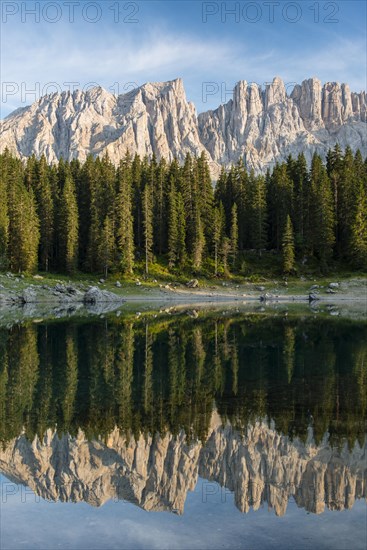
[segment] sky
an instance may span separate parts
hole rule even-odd
[[[70,89],[84,89],[97,84],[114,93],[123,93],[147,82],[167,81],[179,77],[183,78],[187,99],[194,102],[198,112],[205,111],[229,100],[236,82],[243,80],[264,85],[277,75],[283,79],[289,92],[295,84],[314,76],[323,81],[347,82],[353,91],[366,90],[366,30],[367,26],[366,3],[358,0],[334,1],[299,0],[295,2],[276,0],[233,2],[204,2],[199,0],[169,1],[64,0],[29,2],[1,0],[1,119],[17,108],[26,106],[47,93]]]
[[[252,549],[310,549],[327,550],[331,548],[361,550],[365,548],[366,532],[366,504],[363,499],[356,501],[351,509],[340,512],[327,510],[318,515],[306,512],[303,508],[298,508],[292,497],[288,503],[286,515],[279,517],[265,504],[256,511],[252,509],[246,515],[235,508],[233,494],[214,483],[199,478],[194,491],[187,494],[184,513],[180,516],[166,512],[147,512],[130,503],[123,501],[109,501],[98,509],[82,502],[77,503],[47,502],[35,496],[29,488],[11,483],[0,474],[1,499],[0,504],[0,545],[4,550],[69,548],[73,550],[100,549],[188,549],[218,548],[227,549],[245,548]]]

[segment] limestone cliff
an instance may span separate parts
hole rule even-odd
[[[162,157],[170,160],[176,157],[181,163],[187,153],[198,155],[204,150],[211,164],[212,173],[216,174],[220,165],[228,165],[243,157],[248,166],[258,172],[291,155],[296,156],[303,150],[309,162],[315,150],[325,158],[326,151],[338,142],[342,148],[349,144],[355,152],[358,148],[367,156],[367,100],[365,92],[351,93],[348,84],[326,83],[323,87],[318,79],[313,78],[295,86],[291,94],[287,94],[283,81],[277,77],[263,89],[259,86],[241,81],[234,88],[233,99],[213,110],[197,115],[194,105],[187,101],[182,79],[161,83],[149,83],[126,94],[116,96],[98,87],[86,92],[77,91],[50,94],[41,98],[30,106],[17,110],[1,122],[0,152],[7,148],[24,159],[34,153],[37,157],[44,154],[50,163],[60,158],[85,160],[88,154],[101,155],[107,152],[116,165],[128,149],[134,154]]]

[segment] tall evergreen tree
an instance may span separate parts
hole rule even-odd
[[[357,195],[358,197],[358,202],[357,204],[353,222],[351,228],[351,246],[349,254],[350,257],[354,266],[361,269],[367,270],[367,193],[361,181]]]
[[[218,205],[220,206],[214,209],[213,230],[212,238],[213,242],[214,262],[214,275],[217,276],[219,267],[219,257],[222,243],[224,226],[224,209],[222,204]]]
[[[184,204],[183,197],[179,191],[176,198],[177,216],[178,227],[177,238],[177,258],[179,266],[183,266],[185,262],[186,258],[186,217]]]
[[[151,192],[150,186],[147,184],[144,189],[143,193],[142,202],[143,230],[144,240],[145,271],[145,274],[148,275],[149,271],[149,265],[152,261],[153,257],[152,255],[153,243],[153,212],[151,198],[152,197]]]
[[[320,261],[322,270],[326,270],[333,255],[333,248],[335,240],[335,235],[334,231],[335,227],[334,204],[330,182],[325,168],[319,155],[315,154],[312,160],[311,173],[311,191],[312,203],[311,212],[313,249]]]
[[[289,274],[293,272],[295,267],[295,256],[294,235],[293,228],[290,216],[288,214],[287,218],[282,240],[282,249],[283,271],[285,274]]]
[[[134,244],[132,196],[132,171],[130,155],[128,153],[120,164],[117,174],[118,186],[117,201],[117,245],[120,256],[120,267],[123,273],[130,274],[133,272],[134,260]]]
[[[39,231],[39,221],[36,210],[35,198],[32,189],[28,191],[23,182],[21,166],[15,161],[12,175],[10,177],[8,188],[9,239],[8,257],[10,269],[14,271],[27,271],[32,272],[38,269],[38,250],[40,234]]]
[[[7,191],[5,182],[4,177],[0,174],[0,270],[7,268],[8,241],[9,237],[9,221],[7,199]]]
[[[52,260],[54,239],[54,199],[51,184],[49,177],[49,169],[45,158],[43,155],[40,160],[36,165],[35,175],[35,179],[32,183],[32,187],[34,191],[36,200],[38,217],[42,222],[40,225],[40,235],[39,262],[41,269],[48,271]]]
[[[115,254],[115,238],[113,225],[111,220],[109,216],[107,215],[104,222],[99,241],[99,253],[98,255],[105,278],[107,279],[108,273],[114,264]]]
[[[236,267],[235,266],[238,254],[238,210],[237,205],[235,202],[232,207],[231,214],[230,240],[229,245],[229,250],[231,258],[232,268]]]
[[[304,254],[310,247],[311,238],[310,231],[310,191],[310,182],[309,173],[307,167],[307,163],[304,154],[300,154],[293,165],[294,200],[292,218],[294,220],[295,242],[296,250]]]
[[[175,267],[178,257],[178,235],[179,231],[178,220],[177,197],[176,193],[175,184],[173,180],[171,182],[171,189],[169,195],[168,222],[168,257],[169,267],[171,268]]]
[[[266,248],[267,241],[266,232],[266,193],[265,180],[263,176],[255,176],[253,172],[251,172],[248,182],[247,203],[248,237],[248,246],[259,251],[260,256],[261,254],[261,250]]]
[[[272,173],[270,181],[270,186],[268,194],[268,205],[270,225],[270,234],[271,246],[275,247],[279,251],[281,247],[282,237],[283,230],[286,224],[287,216],[291,215],[293,206],[293,183],[288,174],[287,166],[284,162],[283,164],[276,164]]]
[[[60,199],[59,216],[59,226],[60,252],[60,266],[68,273],[72,273],[76,271],[78,266],[78,236],[79,226],[78,209],[74,182],[71,175],[67,175]]]

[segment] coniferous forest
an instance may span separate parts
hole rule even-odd
[[[48,165],[44,157],[31,156],[24,163],[6,151],[0,157],[0,269],[18,272],[52,271],[73,274],[78,271],[99,274],[120,273],[128,276],[139,271],[148,275],[153,265],[163,265],[173,273],[209,274],[213,276],[233,274],[246,275],[246,251],[251,251],[261,261],[264,256],[271,254],[278,259],[279,271],[286,275],[296,274],[301,266],[313,261],[320,273],[327,273],[337,264],[352,270],[367,270],[367,162],[358,150],[354,156],[349,147],[343,153],[338,145],[328,153],[326,164],[316,153],[309,168],[303,155],[279,164],[263,176],[248,172],[242,161],[222,172],[214,186],[205,154],[196,159],[188,155],[182,167],[178,162],[126,156],[116,168],[106,155],[102,158],[88,157],[84,164],[76,160]]]

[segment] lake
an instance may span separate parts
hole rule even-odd
[[[46,321],[39,319],[0,327],[0,417],[1,549],[204,548],[366,548],[367,447],[366,434],[367,404],[367,323],[362,321],[309,312],[219,310],[218,309],[178,311],[147,311],[140,315],[127,311],[117,313]]]

